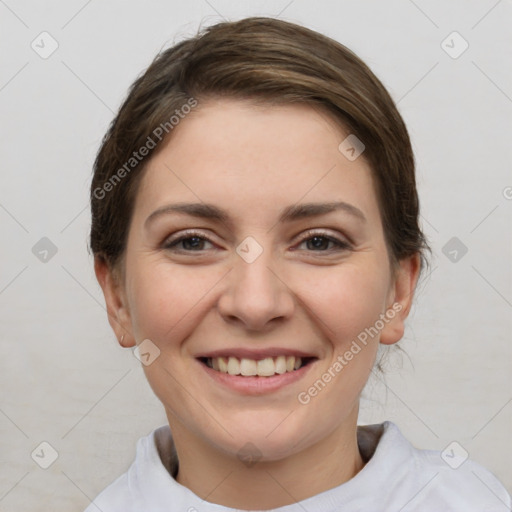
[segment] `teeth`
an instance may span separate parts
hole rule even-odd
[[[244,358],[240,360],[235,357],[225,357],[211,358],[207,360],[207,365],[215,370],[232,375],[253,376],[257,376],[266,377],[293,371],[299,369],[302,365],[302,357],[286,356],[282,355],[274,358],[270,357],[259,360],[255,360]]]
[[[270,376],[275,374],[275,366],[273,358],[266,358],[258,361],[257,366],[257,374],[260,376]]]
[[[228,363],[227,366],[227,373],[231,375],[239,375],[240,373],[240,363],[238,359],[233,357],[229,357]]]
[[[276,358],[275,363],[275,369],[276,373],[281,374],[285,373],[286,371],[286,357],[284,356],[280,356]]]
[[[225,358],[221,357],[219,358],[214,358],[218,361],[219,371],[220,371],[224,373],[228,373],[228,371],[227,362]]]
[[[254,376],[258,374],[258,366],[256,362],[256,361],[248,359],[242,359],[240,363],[240,369],[241,375],[246,376]]]

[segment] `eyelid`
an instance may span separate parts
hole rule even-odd
[[[345,236],[343,238],[337,235],[333,234],[328,231],[321,229],[309,229],[304,233],[300,235],[299,242],[300,243],[311,238],[315,236],[323,237],[341,245],[342,246],[352,247],[352,242]]]
[[[181,231],[165,238],[162,244],[163,247],[167,247],[174,243],[181,241],[181,240],[196,236],[196,237],[204,239],[210,243],[215,244],[213,238],[201,231],[196,230],[192,229],[186,229],[188,230]]]
[[[347,238],[343,239],[337,235],[335,235],[324,229],[309,229],[301,234],[296,245],[299,245],[308,240],[316,236],[325,238],[330,241],[338,245],[338,250],[344,250],[352,248],[353,244]],[[205,240],[215,245],[214,238],[203,232],[193,229],[188,229],[174,234],[164,239],[161,247],[168,248],[174,244],[178,243],[183,240],[194,236]],[[337,249],[332,249],[324,252],[330,252]]]

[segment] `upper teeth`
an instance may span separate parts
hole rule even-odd
[[[215,370],[232,375],[253,376],[271,376],[275,374],[281,374],[295,370],[302,366],[302,358],[293,356],[279,356],[274,358],[270,357],[264,359],[258,360],[249,359],[245,358],[239,359],[235,357],[219,357],[207,359],[207,365]]]

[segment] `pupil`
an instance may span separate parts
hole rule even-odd
[[[203,241],[198,237],[189,237],[183,241],[185,248],[198,248]]]
[[[323,237],[317,236],[311,238],[310,242],[313,247],[318,249],[321,248],[326,248],[325,245],[327,242],[328,244],[328,240]]]

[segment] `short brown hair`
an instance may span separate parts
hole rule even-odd
[[[137,190],[149,157],[126,168],[135,151],[153,141],[155,127],[167,126],[165,139],[172,135],[169,119],[185,105],[211,98],[249,99],[268,104],[302,103],[319,108],[333,116],[341,126],[357,136],[365,145],[364,156],[370,164],[391,263],[419,253],[422,268],[427,261],[424,254],[429,247],[419,225],[419,202],[416,188],[414,158],[407,129],[389,93],[364,62],[345,46],[319,33],[295,24],[272,18],[253,17],[234,22],[218,23],[160,53],[142,75],[133,83],[125,100],[105,135],[95,161],[91,190],[92,225],[90,235],[90,247],[94,255],[105,260],[113,270],[117,270],[124,253]]]

